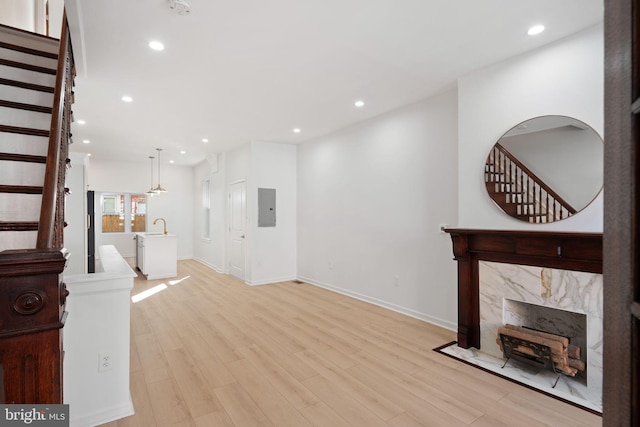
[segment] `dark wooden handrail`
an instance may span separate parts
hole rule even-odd
[[[508,214],[518,219],[532,223],[544,223],[564,219],[576,213],[575,209],[544,182],[532,171],[500,144],[495,144],[485,164],[485,181],[490,197]]]
[[[501,144],[495,143],[496,147],[508,157],[512,162],[526,174],[538,185],[557,201],[572,214],[574,214],[578,211],[574,208],[552,189],[540,178],[532,171],[528,168],[519,160],[505,148]]]
[[[58,59],[53,109],[52,115],[42,200],[36,245],[36,249],[48,249],[54,247],[54,241],[60,247],[62,247],[61,239],[55,239],[56,229],[56,221],[61,208],[64,198],[60,197],[60,188],[64,186],[64,182],[61,182],[61,168],[64,168],[68,143],[68,137],[70,114],[65,112],[69,107],[69,95],[71,91],[73,67],[73,60],[71,48],[69,30],[65,12],[63,20]],[[61,158],[63,153],[65,158]]]

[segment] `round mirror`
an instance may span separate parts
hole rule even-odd
[[[603,156],[604,150],[602,138],[591,127],[580,121],[566,116],[544,116],[528,120],[517,125],[504,134],[492,148],[487,158],[485,166],[485,183],[489,196],[505,213],[517,219],[531,223],[547,223],[564,219],[576,214],[590,204],[602,189],[603,177]]]

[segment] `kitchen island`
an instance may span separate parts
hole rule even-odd
[[[148,280],[177,277],[177,236],[172,234],[154,233],[143,233],[139,232],[135,233],[136,245],[136,266]]]

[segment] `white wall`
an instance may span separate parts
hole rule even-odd
[[[251,212],[249,216],[252,240],[251,275],[246,282],[250,284],[263,284],[296,279],[296,175],[297,147],[292,145],[268,142],[253,142],[251,146],[252,154],[252,180],[248,189],[247,199],[250,199]],[[257,227],[258,213],[258,188],[270,188],[276,190],[276,227]]]
[[[454,90],[305,144],[298,146],[298,277],[302,280],[335,290],[453,329],[457,321],[457,272],[448,235],[439,233],[439,225],[455,223],[457,215],[457,95]]]
[[[0,3],[0,24],[10,26],[31,32],[35,32],[35,22],[36,4],[34,1],[22,0],[2,0]]]
[[[46,35],[45,14],[46,16],[45,0],[2,0],[0,3],[0,24],[6,25],[28,31]],[[61,34],[63,11],[64,13],[64,0],[49,0],[49,36],[55,38],[59,39]]]
[[[65,220],[68,224],[64,231],[64,244],[70,255],[64,274],[74,275],[87,273],[87,236],[86,177],[88,161],[88,157],[84,154],[78,153],[69,153],[72,167],[66,172],[65,186],[70,189],[70,193],[65,200]]]
[[[561,115],[573,117],[584,122],[603,136],[603,27],[599,25],[527,54],[516,57],[465,76],[459,79],[458,93],[459,115],[459,154],[458,167],[460,174],[458,226],[468,228],[552,230],[601,232],[603,221],[603,199],[601,194],[582,212],[565,220],[549,224],[529,224],[512,218],[503,213],[490,199],[484,186],[483,170],[485,160],[493,144],[507,131],[515,125],[530,118],[546,115]]]
[[[227,226],[214,211],[224,210],[228,222],[227,202],[228,186],[243,179],[246,184],[245,283],[253,285],[296,279],[296,146],[278,143],[256,141],[220,156],[220,172],[212,175],[212,242],[196,242],[196,259],[215,268],[216,270],[228,272],[226,252]],[[277,227],[257,227],[258,211],[257,196],[258,188],[275,188],[277,200]],[[206,166],[202,164],[196,167],[195,184],[200,189],[202,178],[207,175]],[[224,234],[224,242],[217,237]],[[218,262],[224,262],[223,268],[219,266]]]
[[[227,195],[225,155],[221,154],[211,157],[211,162],[204,161],[194,167],[194,207],[193,211],[194,221],[194,258],[221,273],[228,271],[226,267],[227,209]],[[203,238],[203,226],[204,218],[202,214],[202,200],[201,196],[202,182],[207,177],[210,181],[210,214],[209,218],[210,228],[210,239]]]
[[[61,35],[62,27],[62,22],[64,10],[64,0],[49,0],[49,36],[55,38],[59,39]]]
[[[147,231],[162,231],[162,222],[152,226],[153,219],[161,217],[166,220],[168,232],[178,235],[178,259],[189,259],[193,257],[193,213],[192,209],[194,201],[193,168],[189,167],[164,164],[161,167],[161,185],[169,191],[161,195],[148,198],[147,207]],[[144,194],[150,188],[150,164],[146,162],[129,162],[91,159],[88,169],[89,189],[98,192],[119,192]],[[100,233],[101,224],[99,218],[100,209],[98,196],[96,198],[96,247],[103,245],[114,245],[122,256],[129,259],[135,258],[135,244],[132,233],[112,233],[104,234]]]

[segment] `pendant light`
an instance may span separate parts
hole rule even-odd
[[[151,167],[151,175],[150,184],[151,182],[150,188],[146,193],[150,195],[151,196],[153,196],[157,194],[154,188],[153,187],[153,178],[154,180],[153,171],[153,160],[156,158],[153,156],[149,156]]]
[[[160,154],[162,150],[161,148],[156,148],[156,149],[158,153],[158,183],[157,187],[152,190],[157,193],[163,193],[168,191],[162,187],[160,183]]]

